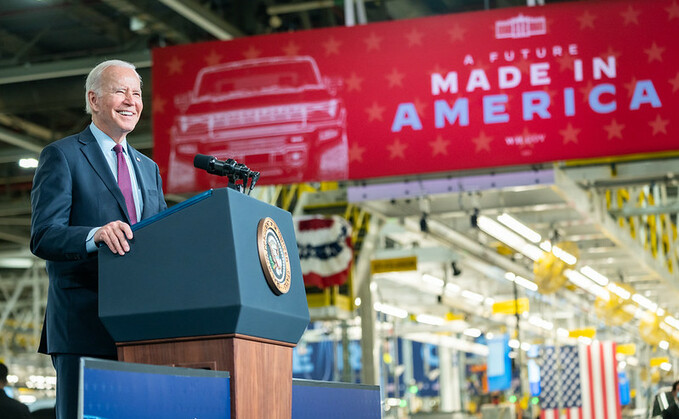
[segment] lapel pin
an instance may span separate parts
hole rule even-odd
[[[138,157],[136,157],[136,159],[139,163],[140,162],[140,158]]]

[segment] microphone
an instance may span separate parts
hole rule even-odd
[[[196,154],[194,158],[194,167],[205,170],[210,174],[213,174],[219,176],[227,176],[235,173],[234,165],[236,160],[230,159],[226,161],[221,161],[212,156],[200,154]]]
[[[194,167],[205,170],[210,174],[227,177],[229,180],[229,185],[237,186],[241,192],[248,188],[248,182],[250,183],[248,193],[249,194],[253,189],[260,176],[260,172],[250,170],[246,165],[238,163],[233,159],[228,159],[225,161],[218,160],[216,157],[202,154],[196,154],[194,158]],[[242,185],[236,185],[237,180],[242,180]],[[240,189],[242,186],[243,190]]]

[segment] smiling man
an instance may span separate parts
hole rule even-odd
[[[98,318],[98,276],[97,247],[104,246],[121,257],[130,250],[131,225],[166,209],[158,166],[127,143],[127,135],[134,130],[142,111],[141,78],[132,64],[117,59],[98,64],[88,75],[85,86],[86,110],[92,117],[92,121],[84,131],[52,143],[43,149],[35,175],[31,196],[32,203],[31,250],[37,256],[45,259],[49,278],[48,299],[39,352],[51,355],[57,374],[57,399],[56,412],[59,419],[76,419],[80,356],[116,359],[115,343]]]

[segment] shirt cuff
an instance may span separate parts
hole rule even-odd
[[[97,250],[98,248],[95,242],[94,241],[94,237],[95,233],[99,230],[100,227],[96,227],[96,228],[91,229],[87,236],[86,241],[86,249],[87,253],[91,253]]]

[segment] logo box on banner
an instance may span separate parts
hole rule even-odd
[[[677,123],[671,120],[679,105],[679,51],[671,46],[679,34],[679,5],[671,0],[652,1],[611,1],[563,3],[531,8],[521,7],[252,37],[162,48],[153,51],[153,114],[155,159],[160,165],[167,192],[183,192],[216,186],[221,180],[193,170],[192,157],[198,153],[234,159],[262,173],[260,184],[273,184],[306,181],[354,179],[418,174],[672,150],[677,149]]]

